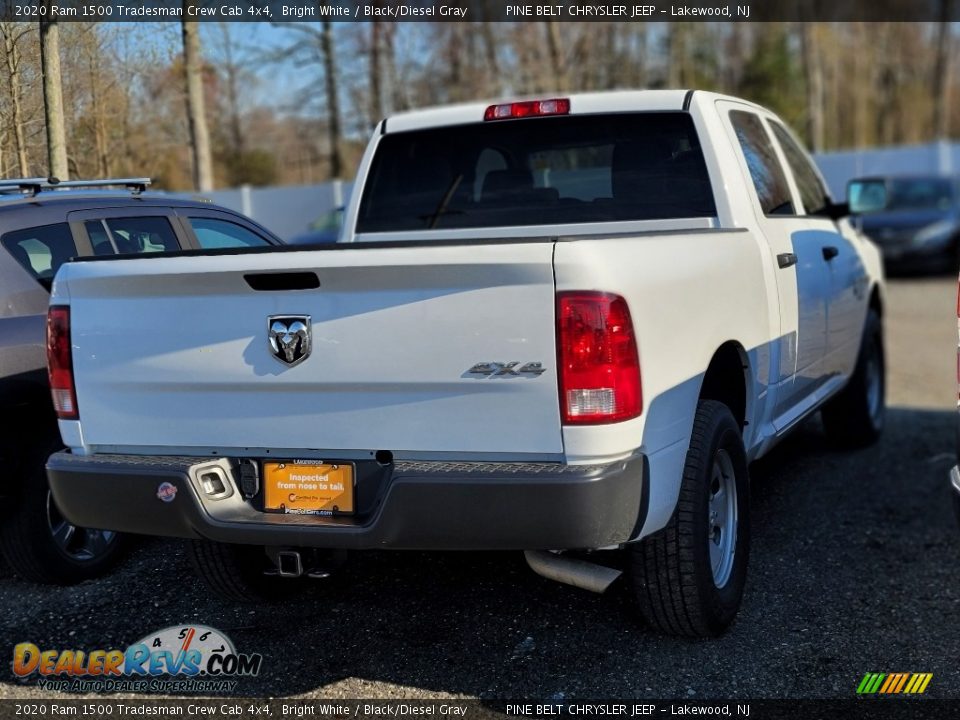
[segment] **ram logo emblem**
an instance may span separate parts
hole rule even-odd
[[[294,366],[304,361],[311,354],[311,317],[305,316],[271,316],[267,317],[269,347],[274,358],[288,366]]]

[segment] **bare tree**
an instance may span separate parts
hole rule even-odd
[[[807,128],[807,141],[811,149],[816,152],[822,150],[824,146],[824,89],[823,70],[818,38],[818,26],[814,23],[806,22],[801,24],[801,44],[803,56],[803,64],[806,82]]]
[[[292,62],[299,66],[321,64],[325,93],[326,128],[329,147],[329,171],[331,177],[336,178],[344,176],[346,169],[343,147],[344,143],[343,126],[338,75],[339,70],[338,55],[333,32],[333,23],[328,20],[323,20],[319,30],[307,23],[284,23],[275,25],[300,35],[300,39],[266,57],[267,62]],[[308,94],[313,96],[312,83]]]
[[[48,174],[63,180],[69,177],[68,167],[59,52],[59,28],[56,21],[40,20],[40,46],[48,157]]]
[[[21,177],[29,177],[29,166],[25,136],[20,67],[22,59],[19,43],[32,29],[30,25],[11,22],[2,22],[0,26],[0,34],[3,40],[3,49],[8,77],[8,92],[12,118],[14,146],[18,171]]]
[[[203,74],[203,62],[199,34],[199,22],[182,20],[183,55],[186,86],[186,100],[193,164],[194,188],[204,193],[213,189],[212,156],[204,102]],[[184,0],[184,5],[195,4],[198,0]]]
[[[240,67],[234,55],[234,44],[230,34],[229,25],[225,22],[219,23],[222,36],[222,46],[223,56],[221,64],[225,73],[226,96],[228,107],[228,127],[231,151],[236,154],[242,154],[244,150],[245,140],[241,125],[240,116],[239,91]]]
[[[933,108],[933,135],[937,138],[946,138],[949,130],[949,111],[950,107],[952,36],[951,32],[952,24],[948,21],[951,16],[953,0],[939,0],[940,20],[938,24],[936,46],[936,56],[932,78]]]
[[[326,94],[327,98],[328,129],[330,150],[330,174],[334,179],[343,176],[342,135],[340,109],[337,80],[337,67],[335,47],[333,39],[332,24],[331,20],[324,20],[320,39],[323,58]]]
[[[555,89],[562,92],[567,90],[569,85],[566,65],[562,57],[562,45],[559,32],[559,23],[546,21],[544,23],[546,30],[548,51],[553,80]]]
[[[377,124],[384,116],[383,99],[383,76],[381,54],[383,46],[384,22],[377,20],[371,21],[369,56],[369,84],[370,118],[371,124]]]

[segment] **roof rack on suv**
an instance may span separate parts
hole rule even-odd
[[[140,195],[151,183],[151,179],[146,177],[138,178],[125,178],[89,180],[61,181],[55,177],[47,178],[22,178],[0,179],[0,193],[11,192],[18,192],[33,197],[45,190],[54,190],[76,188],[123,187],[130,189],[133,195]]]

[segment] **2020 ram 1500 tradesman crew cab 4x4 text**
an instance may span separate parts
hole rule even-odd
[[[749,544],[749,464],[818,408],[831,435],[854,444],[873,441],[883,423],[882,280],[877,249],[851,230],[798,141],[774,114],[746,102],[702,92],[650,91],[594,94],[492,105],[475,104],[403,114],[380,123],[362,160],[340,242],[326,248],[258,250],[68,263],[56,277],[49,320],[54,395],[68,452],[51,456],[47,468],[58,505],[76,523],[125,531],[189,538],[194,564],[212,587],[233,597],[284,591],[298,584],[276,576],[323,574],[326,551],[363,548],[524,549],[537,571],[595,589],[604,588],[613,572],[558,551],[623,548],[627,578],[645,617],[663,631],[689,635],[717,635],[733,620],[744,588]]]

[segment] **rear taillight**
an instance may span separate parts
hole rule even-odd
[[[500,104],[487,107],[484,114],[484,121],[524,118],[528,117],[566,115],[570,113],[570,100],[566,98],[553,98],[555,99],[518,102]]]
[[[618,295],[596,292],[564,292],[557,295],[557,333],[559,377],[562,421],[566,424],[597,424],[626,420],[640,415],[642,410],[641,378],[637,346],[627,302]]]
[[[68,420],[78,419],[78,413],[72,365],[72,352],[70,332],[70,309],[65,306],[53,306],[48,310],[46,340],[48,371],[53,402],[58,418]]]

